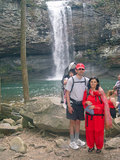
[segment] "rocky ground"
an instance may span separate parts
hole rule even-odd
[[[87,147],[81,148],[77,150],[73,150],[70,148],[69,147],[69,136],[67,135],[58,135],[48,132],[46,133],[41,130],[42,131],[35,129],[24,129],[23,131],[19,132],[17,132],[8,136],[4,136],[3,138],[0,138],[0,160],[74,160],[81,160],[79,159],[86,160],[119,160],[120,158],[120,148],[110,150],[107,150],[103,148],[102,153],[98,154],[95,153],[95,151],[92,153],[88,153],[87,151]],[[12,150],[10,150],[10,146],[9,143],[14,137],[18,137],[17,136],[21,137],[27,147],[27,152],[23,154],[19,152],[19,153],[16,152]],[[85,140],[85,137],[81,137],[81,139]]]
[[[92,153],[88,153],[86,146],[77,150],[72,150],[69,146],[69,133],[64,130],[60,135],[61,128],[69,128],[69,123],[66,124],[65,109],[59,104],[60,100],[56,98],[49,97],[49,99],[43,98],[39,98],[35,101],[32,101],[23,107],[23,104],[2,104],[2,109],[0,113],[0,119],[1,117],[0,126],[0,160],[82,160],[120,160],[120,136],[119,132],[120,130],[119,126],[120,122],[120,117],[116,118],[113,124],[113,129],[109,131],[107,135],[112,135],[112,138],[105,138],[106,141],[101,153],[97,154],[95,151]],[[19,113],[20,108],[24,108],[25,111],[23,115],[30,118],[27,119],[33,119],[34,125],[29,122],[27,124],[27,128],[24,128],[24,119],[20,115],[14,113]],[[85,134],[82,134],[82,128],[84,132],[84,127],[81,122],[81,127],[80,138],[85,141]],[[51,126],[48,131],[45,130],[46,126]],[[46,107],[49,108],[49,115],[47,111]],[[52,109],[54,109],[55,116],[53,113]],[[55,119],[53,124],[51,118],[52,119]],[[36,120],[35,122],[35,116],[38,116]],[[56,130],[60,132],[52,132]],[[17,139],[16,142],[12,140]],[[63,115],[62,120],[60,119]],[[45,114],[43,111],[45,109]],[[41,119],[42,115],[44,117]],[[44,121],[42,120],[46,117]],[[51,119],[46,119],[49,117]],[[57,115],[59,112],[59,116]],[[37,125],[38,123],[39,121],[39,125]],[[43,106],[43,110],[42,109]]]

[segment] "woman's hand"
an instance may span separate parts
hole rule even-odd
[[[92,104],[90,101],[86,101],[85,104],[89,105],[93,105]]]
[[[93,106],[92,104],[89,108],[90,110],[95,108],[94,104]]]
[[[68,108],[69,113],[72,114],[74,110],[73,109],[70,105]]]

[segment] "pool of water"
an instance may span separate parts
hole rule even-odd
[[[60,96],[61,88],[61,81],[59,80],[41,80],[35,79],[37,80],[33,80],[29,81],[29,91],[30,97],[43,96]],[[21,100],[23,99],[23,92],[22,83],[17,81],[17,82],[2,83],[1,85],[2,87],[1,91],[2,93],[2,101],[6,101]],[[104,90],[106,92],[110,89],[112,89],[116,81],[116,79],[104,78],[100,78],[100,82],[101,86]]]

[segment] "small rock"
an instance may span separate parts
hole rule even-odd
[[[3,138],[4,136],[4,134],[2,132],[0,135],[0,138]]]
[[[22,122],[23,118],[22,118],[18,120],[17,119],[16,124],[22,124]]]
[[[68,146],[67,142],[66,142],[62,139],[58,139],[54,142],[56,142],[56,146],[59,148],[66,148],[67,150]]]
[[[16,137],[12,139],[10,143],[10,149],[16,151],[16,152],[25,153],[27,152],[27,148],[26,143],[25,145],[23,141],[20,137]]]
[[[15,126],[16,124],[14,120],[10,118],[8,119],[3,119],[3,123],[8,123],[12,126]]]
[[[54,153],[55,151],[55,155],[65,157],[70,157],[70,153],[68,151],[64,151],[63,149],[63,151],[59,151],[55,150]]]
[[[6,150],[6,147],[2,145],[0,145],[0,152],[4,152],[2,151]]]
[[[48,153],[53,152],[53,148],[50,146],[46,148],[46,152]]]
[[[42,148],[46,148],[48,146],[44,145],[35,145],[34,147],[35,149]]]

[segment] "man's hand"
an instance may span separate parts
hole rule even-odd
[[[73,109],[70,105],[68,108],[69,113],[72,114],[74,110]]]

